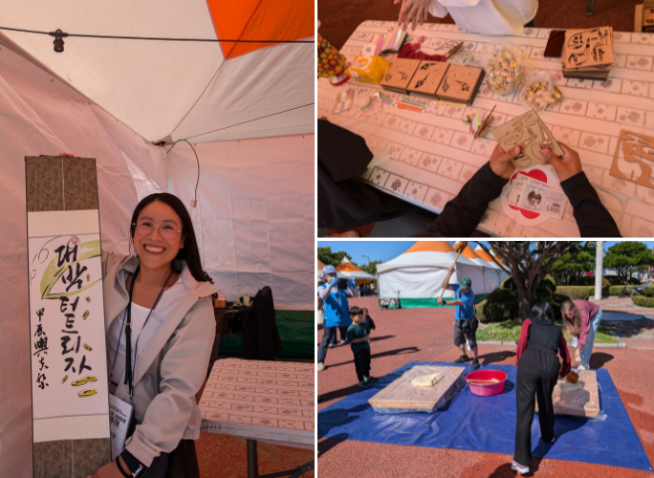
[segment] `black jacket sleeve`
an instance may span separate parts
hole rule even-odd
[[[573,209],[573,214],[582,237],[621,237],[620,232],[613,218],[601,202],[597,193],[587,178],[583,171],[560,183],[563,190],[568,198]]]
[[[444,237],[470,237],[481,220],[483,215],[487,209],[488,203],[498,197],[507,181],[494,173],[488,162],[482,166],[464,186],[456,197],[447,203],[443,211],[434,221],[429,228],[429,235]]]

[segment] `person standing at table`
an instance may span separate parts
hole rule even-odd
[[[516,366],[517,364],[516,396],[517,414],[515,440],[515,453],[511,468],[522,475],[530,472],[531,455],[531,429],[535,407],[535,396],[538,401],[541,438],[545,443],[555,443],[552,395],[558,377],[565,378],[570,371],[570,360],[566,342],[561,329],[554,323],[554,313],[549,303],[542,302],[533,306],[528,318],[523,321],[521,332],[517,347]],[[557,350],[561,354],[562,364],[557,357]]]
[[[318,287],[318,294],[324,305],[325,310],[324,319],[324,331],[322,340],[319,346],[318,357],[317,370],[321,371],[325,369],[324,361],[326,357],[328,346],[332,341],[332,337],[336,334],[339,327],[348,327],[352,322],[349,313],[349,306],[347,289],[353,297],[357,297],[358,293],[349,281],[346,282],[346,290],[340,287],[335,266],[328,265],[323,268],[322,272],[326,283]]]
[[[565,328],[573,335],[572,345],[576,347],[573,363],[580,361],[579,370],[590,370],[589,362],[591,357],[595,335],[601,322],[602,310],[598,305],[588,301],[579,299],[574,301],[568,300],[562,303],[561,309]]]
[[[406,30],[410,24],[415,31],[416,25],[422,25],[428,18],[427,14],[431,13],[435,17],[443,18],[450,14],[457,26],[461,29],[476,33],[488,35],[522,35],[525,26],[532,26],[538,9],[538,0],[394,0],[395,4],[402,3],[398,24]]]
[[[474,308],[475,295],[471,288],[471,279],[467,277],[462,277],[458,284],[447,284],[446,282],[456,266],[452,265],[446,278],[442,285],[443,289],[451,290],[455,292],[455,300],[447,303],[456,306],[455,310],[454,333],[454,345],[458,347],[462,354],[459,359],[455,360],[455,363],[463,363],[470,360],[466,353],[466,344],[473,353],[473,358],[471,369],[476,371],[480,366],[478,359],[478,349],[476,339],[476,331],[478,324]],[[445,303],[442,297],[439,297],[438,303],[444,305]]]

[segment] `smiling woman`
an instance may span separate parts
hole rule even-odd
[[[157,193],[144,198],[137,206],[132,217],[130,233],[136,255],[124,256],[104,254],[105,317],[107,321],[107,343],[110,391],[115,397],[134,407],[124,449],[117,460],[102,467],[92,477],[97,478],[119,478],[123,476],[140,476],[147,470],[147,477],[168,477],[200,478],[193,440],[199,439],[201,416],[194,397],[204,381],[212,345],[214,327],[213,308],[209,296],[217,292],[210,277],[202,268],[194,231],[189,214],[179,198],[167,193]]]

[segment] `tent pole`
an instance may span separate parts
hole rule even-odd
[[[600,300],[602,297],[603,266],[604,241],[597,241],[596,250],[596,262],[595,285],[595,300]]]

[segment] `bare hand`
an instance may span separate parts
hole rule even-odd
[[[408,28],[408,24],[412,24],[412,30],[415,30],[416,25],[422,25],[428,18],[428,11],[431,0],[395,0],[394,4],[402,3],[402,5],[398,20],[398,24],[402,29],[407,30]]]
[[[88,475],[88,478],[123,478],[123,475],[120,471],[115,461],[113,461],[101,467],[96,473],[92,475]],[[118,457],[124,470],[129,470],[125,463],[122,459],[122,457]]]
[[[552,165],[554,168],[560,181],[562,182],[574,176],[582,171],[581,163],[578,153],[562,143],[559,143],[564,152],[560,159],[554,153],[546,149],[542,149],[541,152],[547,163]]]
[[[440,297],[438,298],[438,302],[440,305],[444,305],[444,301],[442,297]]]
[[[517,146],[513,148],[508,152],[504,152],[504,151],[499,144],[497,144],[491,155],[489,164],[493,172],[504,179],[509,179],[515,171],[515,167],[512,160],[516,158],[521,154],[524,145]]]

